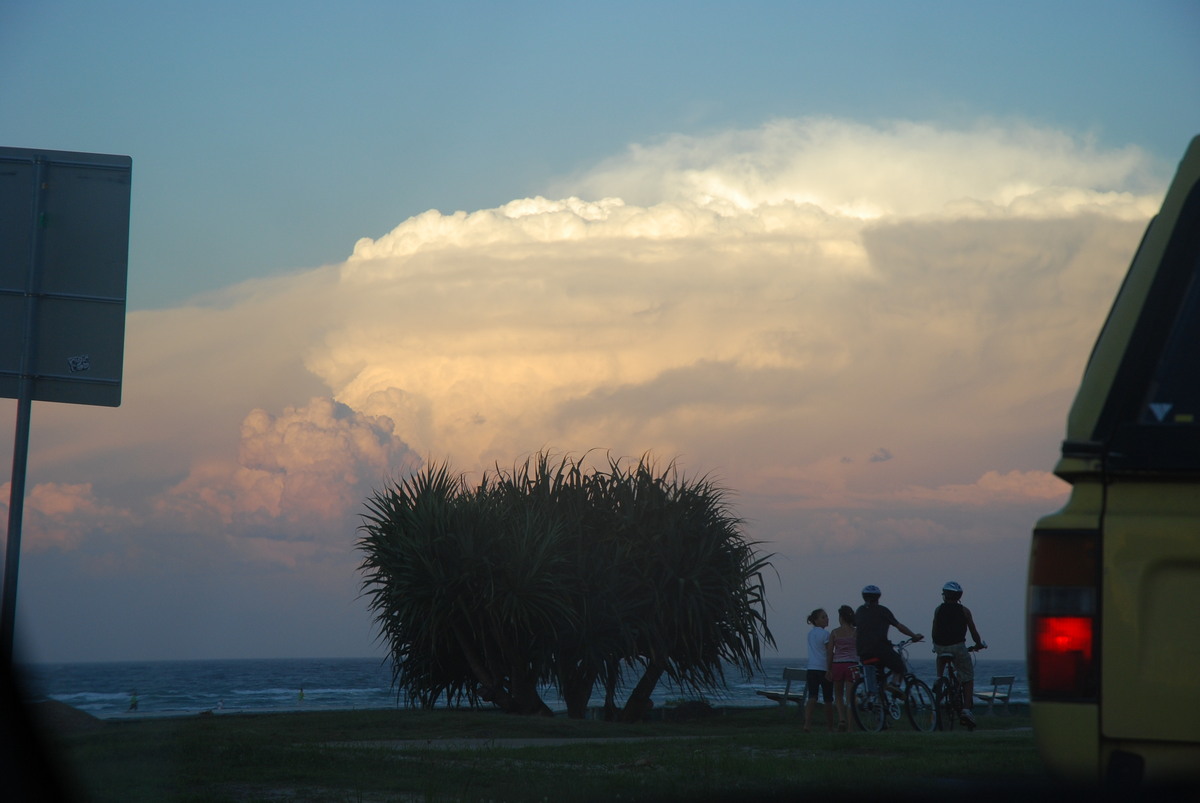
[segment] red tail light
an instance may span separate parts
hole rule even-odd
[[[1031,558],[1028,609],[1028,664],[1031,695],[1032,699],[1095,700],[1098,694],[1098,664],[1096,660],[1098,621],[1097,596],[1099,535],[1093,531],[1069,531],[1037,530],[1034,534]]]
[[[1090,685],[1093,675],[1093,618],[1081,616],[1033,616],[1033,659],[1037,681],[1036,693],[1042,695],[1078,695]]]

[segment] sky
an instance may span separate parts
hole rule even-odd
[[[781,656],[803,656],[809,611],[858,603],[861,586],[873,582],[902,623],[926,634],[944,581],[957,579],[994,658],[1022,658],[1025,567],[1032,524],[1064,503],[1069,487],[1052,474],[1075,386],[1125,269],[1189,139],[1200,132],[1200,7],[1191,2],[915,3],[532,3],[74,2],[11,0],[0,7],[0,145],[130,155],[133,167],[123,404],[119,409],[38,402],[33,409],[17,613],[18,651],[27,662],[384,655],[361,592],[356,526],[372,491],[432,460],[474,477],[537,452],[652,455],[723,483],[750,539],[772,555],[767,614]],[[11,454],[16,402],[0,399],[0,454]],[[8,507],[9,474],[1,473],[0,507]]]

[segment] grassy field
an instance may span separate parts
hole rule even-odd
[[[51,719],[47,730],[60,770],[82,799],[100,801],[532,801],[782,799],[851,792],[879,792],[898,799],[1007,797],[1053,789],[1035,753],[1027,715],[982,716],[976,732],[918,733],[903,725],[882,733],[803,733],[798,716],[772,708],[738,709],[696,720],[628,725],[560,718],[518,718],[485,711],[374,711],[198,716],[184,718],[101,721],[68,716]]]

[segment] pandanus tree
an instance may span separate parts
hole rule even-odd
[[[374,495],[368,501],[359,547],[363,552],[364,587],[381,636],[389,648],[394,684],[418,704],[431,707],[443,694],[449,702],[486,700],[514,713],[550,713],[538,693],[538,687],[550,678],[550,654],[557,631],[570,625],[573,613],[564,602],[565,581],[558,529],[532,509],[507,510],[502,497],[486,484],[471,490],[444,465],[434,465]]]
[[[664,674],[679,686],[702,690],[723,686],[725,664],[748,673],[760,666],[762,643],[774,644],[765,617],[765,589],[762,575],[769,563],[741,533],[741,522],[728,507],[725,490],[706,478],[689,479],[677,472],[673,463],[660,474],[645,457],[628,471],[613,463],[608,477],[618,479],[612,486],[611,509],[618,512],[618,529],[625,531],[622,563],[631,608],[622,613],[635,647],[623,662],[642,671],[621,713],[622,720],[637,721],[650,706],[650,696]]]
[[[443,465],[433,465],[370,496],[360,529],[364,593],[391,658],[394,684],[414,702],[431,707],[443,695],[450,703],[489,701],[513,713],[549,713],[537,689],[556,686],[572,717],[583,717],[597,681],[604,685],[608,714],[617,716],[615,693],[635,671],[638,678],[620,716],[631,721],[642,717],[663,674],[680,686],[707,690],[723,684],[725,664],[749,672],[760,665],[762,644],[774,644],[766,622],[763,572],[769,563],[743,535],[721,488],[705,479],[688,480],[671,465],[660,474],[647,457],[632,465],[609,459],[606,470],[587,470],[582,462],[540,454],[507,472],[498,469],[473,488]]]

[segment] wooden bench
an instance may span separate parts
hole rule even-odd
[[[993,687],[991,691],[975,691],[974,696],[988,703],[988,714],[992,712],[994,704],[998,701],[1004,703],[1004,712],[1009,714],[1009,701],[1015,676],[993,676],[990,681]]]
[[[782,692],[777,691],[757,690],[756,694],[779,703],[782,710],[786,709],[787,702],[794,702],[802,707],[805,701],[803,684],[806,678],[806,670],[801,668],[787,668],[783,669],[783,679],[786,685]],[[791,693],[791,685],[796,682],[800,690],[796,693]]]

